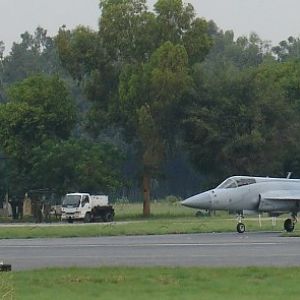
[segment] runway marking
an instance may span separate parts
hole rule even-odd
[[[149,255],[119,255],[107,256],[106,255],[104,259],[100,254],[99,256],[91,255],[65,255],[61,256],[57,255],[57,256],[53,255],[39,256],[26,256],[22,257],[18,256],[6,256],[5,259],[22,261],[23,260],[32,260],[36,261],[40,259],[77,259],[78,257],[88,259],[97,259],[101,262],[113,259],[144,259],[146,258],[157,259],[178,258],[178,255],[166,254],[168,255],[153,255],[147,254]],[[221,259],[228,258],[237,258],[248,257],[247,255],[239,254],[235,254],[234,256],[227,254],[228,255],[212,254],[191,254],[193,255],[184,256],[185,259],[208,257],[214,258],[217,257]],[[283,255],[281,254],[260,254],[251,257],[254,258],[260,258],[289,257],[299,257],[300,255],[299,253],[287,253]],[[180,259],[183,257],[179,257]]]
[[[133,244],[77,244],[55,245],[0,245],[0,248],[74,248],[72,247],[81,248],[107,248],[112,247],[123,248],[128,247],[126,248],[134,247],[138,248],[139,247],[188,247],[192,246],[207,247],[213,247],[211,246],[221,247],[225,246],[225,247],[248,246],[263,246],[282,245],[287,243],[279,242],[234,242],[232,243],[155,243]]]

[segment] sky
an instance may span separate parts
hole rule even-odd
[[[263,40],[271,41],[273,45],[291,36],[300,37],[300,20],[299,16],[300,6],[300,0],[185,0],[193,5],[198,17],[203,17],[207,20],[214,20],[218,27],[224,30],[233,30],[236,37],[242,35],[248,35],[252,32],[256,32]],[[0,40],[4,41],[6,48],[6,53],[8,53],[13,42],[20,42],[20,34],[26,31],[33,33],[38,25],[48,30],[49,35],[53,36],[57,33],[60,26],[65,25],[70,29],[82,24],[97,30],[100,12],[99,7],[99,0],[0,0]],[[157,0],[148,0],[150,8]]]

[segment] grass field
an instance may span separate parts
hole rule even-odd
[[[300,275],[300,268],[259,268],[255,267],[245,268],[109,268],[105,267],[90,269],[47,269],[36,271],[19,272],[0,274],[0,299],[75,299],[107,299],[111,300],[118,299],[127,300],[138,299],[149,300],[158,299],[162,300],[167,299],[173,300],[178,299],[209,299],[237,299],[241,300],[246,299],[299,299],[300,291],[299,279]]]
[[[0,232],[0,238],[4,239],[9,238],[67,237],[80,237],[130,235],[143,235],[166,234],[213,232],[229,232],[235,231],[236,225],[235,216],[229,214],[224,212],[219,212],[211,217],[207,216],[197,217],[195,215],[196,211],[188,208],[184,208],[177,204],[163,203],[154,203],[152,206],[152,217],[145,219],[141,216],[142,208],[142,204],[120,204],[115,206],[116,214],[116,223],[100,223],[84,224],[80,223],[76,224],[51,224],[51,226],[30,225],[25,227],[19,226],[2,226]],[[246,229],[248,231],[262,230],[269,231],[274,230],[281,231],[283,226],[283,219],[278,219],[275,226],[273,226],[270,218],[264,218],[260,228],[257,218],[252,216],[245,219]]]

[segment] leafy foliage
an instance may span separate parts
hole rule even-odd
[[[143,61],[147,59],[159,44],[158,45],[157,26],[154,14],[147,11],[146,0],[122,0],[118,1],[110,0],[103,0],[99,2],[102,13],[99,23],[99,34],[103,42],[103,46],[107,51],[111,59],[121,64],[124,63],[133,63],[137,61]]]
[[[28,78],[22,82],[11,87],[8,92],[10,102],[0,105],[0,135],[5,152],[21,160],[29,154],[33,146],[38,145],[48,139],[55,138],[64,139],[69,137],[76,121],[75,108],[62,81],[57,77],[50,77],[36,76]]]
[[[50,140],[33,149],[31,162],[32,166],[31,174],[39,183],[41,187],[54,188],[58,193],[63,194],[69,191],[103,192],[108,192],[113,190],[120,185],[118,172],[122,159],[118,150],[110,144],[98,144],[90,142],[86,140],[79,140],[72,139],[59,142]]]
[[[61,194],[71,190],[80,190],[91,191],[95,190],[108,191],[118,186],[118,170],[120,166],[121,158],[118,152],[113,146],[97,144],[82,140],[69,139],[75,124],[76,119],[75,106],[69,95],[63,82],[57,77],[46,77],[41,76],[30,77],[20,83],[16,84],[9,89],[8,94],[10,98],[9,102],[0,106],[0,135],[3,149],[13,163],[16,176],[10,185],[20,185],[16,189],[23,192],[31,188],[50,188]]]
[[[0,105],[0,132],[1,146],[7,158],[9,158],[10,172],[4,176],[9,178],[9,185],[15,192],[20,193],[32,187],[39,187],[39,183],[31,178],[31,173],[32,167],[31,162],[33,149],[38,146],[49,140],[61,140],[69,137],[76,121],[75,107],[68,94],[63,82],[57,77],[45,77],[40,75],[29,78],[11,87],[8,92],[10,101]]]
[[[273,63],[265,63],[255,68],[245,68],[240,71],[234,67],[230,73],[229,68],[225,68],[223,73],[216,75],[212,72],[206,75],[202,69],[196,70],[194,76],[198,76],[203,79],[198,81],[198,89],[202,91],[198,99],[191,108],[190,114],[185,123],[186,127],[186,140],[194,161],[200,169],[212,174],[219,174],[223,177],[231,174],[282,175],[286,159],[291,151],[297,146],[299,138],[298,89],[298,62],[292,62],[284,64]]]
[[[51,75],[56,74],[61,70],[55,45],[53,39],[47,35],[47,30],[46,30],[38,26],[33,35],[26,31],[21,36],[21,43],[13,43],[13,45],[10,54],[3,59],[3,80],[5,84],[10,84],[24,79],[35,74],[42,73]]]
[[[277,56],[278,61],[283,62],[292,59],[299,58],[300,56],[300,47],[299,49],[300,43],[300,39],[290,36],[286,41],[282,41],[276,46],[272,48],[273,53]]]

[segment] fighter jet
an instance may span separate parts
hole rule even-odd
[[[288,232],[293,232],[297,219],[297,214],[300,210],[300,179],[280,178],[259,177],[239,176],[234,176],[227,179],[215,188],[193,196],[182,201],[182,205],[198,209],[234,211],[238,214],[237,232],[241,233],[245,232],[246,227],[242,220],[245,213],[261,213],[266,212],[273,216],[277,216],[287,212],[291,213],[291,217],[285,220],[284,225],[284,229]]]

